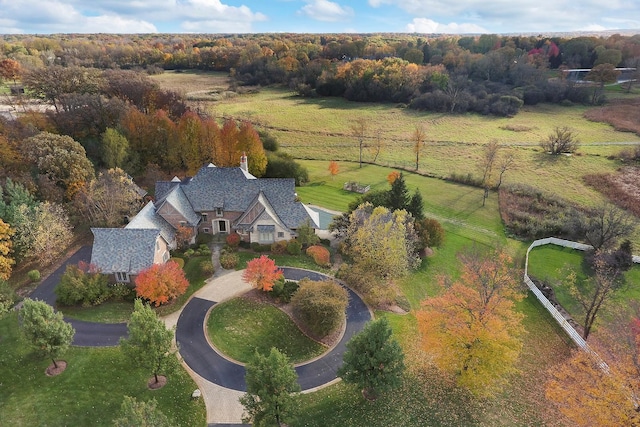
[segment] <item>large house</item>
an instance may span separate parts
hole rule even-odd
[[[170,258],[169,252],[177,247],[179,238],[193,243],[198,233],[221,235],[237,232],[243,241],[265,244],[295,238],[297,228],[306,223],[317,230],[319,222],[318,214],[297,200],[294,178],[257,178],[248,172],[246,156],[242,156],[240,167],[230,168],[220,168],[210,164],[200,169],[194,177],[181,180],[177,177],[170,181],[156,182],[155,201],[151,201],[123,228],[114,229],[102,228],[92,228],[94,239],[91,262],[105,274],[113,275],[118,282],[130,282],[132,277],[155,263],[164,263]]]

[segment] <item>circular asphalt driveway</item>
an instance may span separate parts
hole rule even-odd
[[[210,345],[206,337],[204,325],[208,311],[218,302],[194,297],[185,306],[178,320],[176,332],[176,338],[182,358],[190,368],[203,378],[220,386],[239,391],[246,391],[246,385],[244,380],[245,372],[244,366],[233,362],[218,354]],[[346,344],[353,335],[360,331],[371,318],[371,314],[368,308],[357,294],[347,288],[349,295],[349,303],[346,314],[346,329],[339,343],[327,353],[311,362],[300,365],[295,368],[298,375],[298,381],[302,390],[308,390],[329,383],[337,378],[337,371],[342,362]],[[317,272],[289,267],[281,267],[287,280],[299,280],[306,277],[312,280],[328,280],[332,277]]]
[[[239,391],[246,391],[244,366],[231,361],[222,356],[213,349],[206,338],[204,325],[208,311],[218,302],[193,296],[182,310],[177,323],[176,338],[182,358],[192,370],[205,379],[223,387]],[[298,375],[298,381],[302,390],[309,390],[337,379],[337,370],[341,364],[346,343],[355,334],[360,331],[371,318],[371,313],[360,297],[347,287],[349,302],[346,313],[346,330],[338,344],[322,356],[310,362],[299,365],[295,368]],[[126,323],[109,324],[90,322],[65,318],[75,329],[73,345],[90,347],[113,346],[118,345],[120,338],[128,336]],[[53,306],[56,300],[55,289],[67,266],[83,261],[89,262],[91,254],[91,246],[83,246],[50,275],[31,293],[30,298],[44,301]],[[317,281],[332,279],[331,277],[318,272],[289,267],[281,267],[287,280],[299,280],[306,278]]]
[[[127,336],[127,325],[124,323],[110,324],[89,322],[68,318],[64,319],[71,324],[75,330],[74,338],[72,344],[76,346],[98,347],[118,345],[120,338]],[[63,264],[45,279],[41,283],[29,296],[29,298],[45,301],[50,305],[55,307],[56,300],[55,289],[68,265],[76,265],[81,261],[90,262],[91,254],[91,246],[83,246],[66,260]]]

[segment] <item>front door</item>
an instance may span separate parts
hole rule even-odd
[[[227,233],[227,225],[226,221],[221,220],[219,221],[218,222],[218,229],[220,233]]]

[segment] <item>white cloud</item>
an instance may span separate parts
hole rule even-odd
[[[160,25],[166,24],[177,30],[176,24],[181,25],[182,30],[197,32],[251,32],[253,22],[268,20],[264,14],[254,12],[246,6],[235,7],[224,4],[219,0],[97,0],[91,2],[84,0],[0,0],[0,28],[3,32],[74,33],[82,32],[137,33],[157,32]],[[10,20],[9,24],[3,24],[3,20]]]
[[[103,16],[85,17],[79,22],[74,27],[73,31],[83,33],[156,33],[158,31],[154,24],[143,20],[127,19],[119,16],[115,16],[101,15]]]
[[[367,0],[371,8],[392,7],[400,9],[415,19],[429,19],[436,22],[462,22],[489,29],[493,32],[577,31],[581,30],[628,29],[639,28],[640,4],[637,0],[610,0],[606,2],[599,0],[582,0],[578,2],[552,0],[412,0]],[[428,26],[427,22],[414,22],[410,26]],[[456,29],[449,24],[450,30]]]
[[[411,24],[407,24],[407,31],[413,33],[441,33],[452,34],[475,33],[488,33],[489,31],[482,27],[475,24],[470,24],[466,23],[460,24],[455,23],[443,24],[439,23],[427,18],[414,18]]]
[[[337,3],[326,0],[307,0],[307,4],[300,9],[299,13],[307,16],[315,20],[327,22],[334,22],[347,20],[354,15],[353,9],[347,6],[341,6]]]

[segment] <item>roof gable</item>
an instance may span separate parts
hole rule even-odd
[[[160,234],[169,246],[173,246],[176,239],[176,234],[175,230],[166,220],[156,213],[156,209],[153,202],[150,202],[145,205],[141,211],[136,214],[125,227],[128,229],[156,229],[160,230]]]

